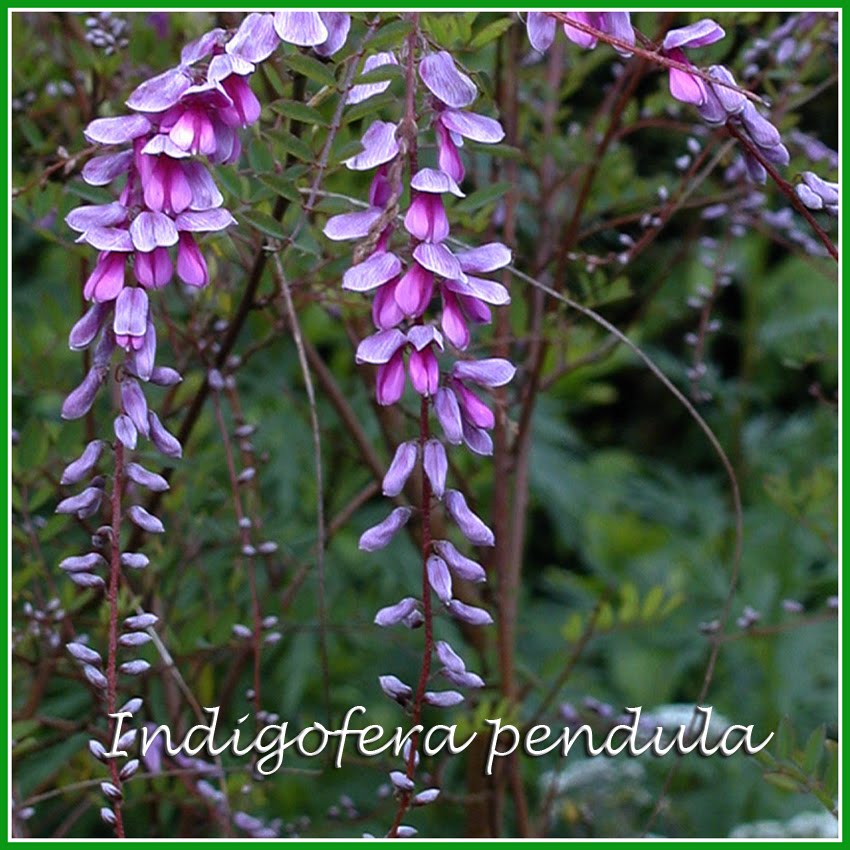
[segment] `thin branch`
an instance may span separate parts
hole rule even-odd
[[[278,253],[273,256],[277,282],[284,301],[293,338],[296,348],[308,399],[314,456],[314,465],[316,484],[316,508],[317,540],[315,549],[318,596],[319,639],[324,695],[327,718],[329,725],[331,708],[330,695],[329,668],[326,625],[327,619],[325,589],[324,557],[326,546],[326,525],[324,507],[324,494],[321,439],[315,392],[297,314],[292,299],[291,292]]]

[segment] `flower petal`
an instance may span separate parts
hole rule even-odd
[[[366,531],[361,535],[358,546],[360,550],[372,552],[379,550],[387,546],[395,535],[408,521],[412,513],[412,508],[399,507],[394,509],[386,519]]]
[[[449,280],[465,280],[466,278],[458,260],[451,251],[442,244],[434,244],[427,241],[418,245],[414,250],[413,254],[414,258],[423,268]]]
[[[369,170],[391,161],[399,153],[399,146],[396,136],[396,124],[379,120],[372,123],[361,139],[363,151],[343,162],[350,170]]]
[[[443,340],[442,335],[436,327],[430,324],[423,325],[415,325],[408,330],[407,339],[417,351],[421,351],[431,344],[436,344],[441,351],[443,348]]]
[[[725,36],[725,32],[721,26],[711,19],[703,19],[699,21],[684,27],[671,30],[666,34],[662,46],[665,51],[683,47],[702,47],[720,40]]]
[[[449,388],[440,388],[437,392],[435,398],[435,411],[442,427],[447,440],[452,444],[456,445],[462,443],[462,422],[459,405],[455,393]]]
[[[499,283],[476,277],[468,276],[466,282],[456,281],[446,281],[445,285],[447,289],[457,294],[498,306],[509,304],[511,300],[507,289]]]
[[[314,47],[316,54],[326,57],[330,57],[343,47],[346,41],[350,27],[350,17],[347,13],[335,12],[321,12],[320,16],[328,32],[327,39]]]
[[[278,11],[274,13],[274,28],[282,41],[299,46],[313,46],[321,44],[328,39],[328,30],[318,12]]]
[[[693,75],[675,68],[669,68],[669,86],[671,95],[679,101],[699,106],[706,101],[706,92],[705,85],[701,79]]]
[[[556,20],[549,15],[543,12],[529,12],[527,18],[526,24],[528,37],[531,44],[534,49],[540,52],[544,52],[550,47],[554,40],[556,29]]]
[[[118,201],[112,203],[77,207],[66,216],[65,222],[72,229],[78,232],[84,232],[95,226],[108,227],[115,225],[123,221],[127,215],[127,209]]]
[[[448,567],[443,559],[435,555],[430,555],[427,559],[426,568],[429,584],[438,597],[444,604],[448,604],[452,598],[452,587],[451,576]]]
[[[134,247],[130,233],[124,228],[94,226],[86,231],[77,241],[84,242],[101,251],[132,252]]]
[[[157,247],[166,247],[176,244],[179,237],[178,232],[173,220],[163,213],[157,212],[143,211],[135,218],[130,227],[130,233],[135,249],[142,251],[151,251]]]
[[[710,84],[709,86],[727,114],[737,114],[744,110],[748,101],[744,94],[726,86]],[[722,82],[732,85],[737,85],[733,75],[725,66],[719,65],[709,67],[709,74],[714,78]]]
[[[346,99],[346,104],[356,104],[387,90],[391,84],[390,79],[382,82],[361,84],[356,85],[351,88]],[[363,67],[364,74],[379,67],[390,64],[397,66],[398,62],[393,52],[380,52],[367,57]]]
[[[127,106],[137,111],[158,113],[166,110],[178,102],[183,93],[192,85],[192,81],[181,68],[175,68],[164,72],[144,82],[135,89],[126,102]]]
[[[448,512],[466,538],[472,543],[479,546],[495,546],[495,539],[493,533],[481,519],[469,508],[463,495],[460,491],[450,489],[446,491],[444,501]]]
[[[355,357],[356,363],[386,364],[392,357],[407,341],[405,335],[397,329],[381,331],[365,339],[359,344]]]
[[[507,360],[502,358],[489,358],[476,361],[458,361],[452,368],[453,377],[463,380],[470,380],[483,386],[492,387],[503,386],[512,380],[516,372],[515,366]]]
[[[225,49],[228,54],[240,57],[254,63],[261,63],[277,49],[280,40],[275,31],[273,14],[252,12],[245,17],[233,37],[227,44]]]
[[[445,485],[448,468],[448,463],[445,449],[439,440],[433,439],[427,441],[424,448],[423,463],[425,471],[431,485],[432,493],[440,500],[445,492]]]
[[[400,494],[415,465],[418,454],[418,447],[416,441],[409,441],[400,444],[397,448],[394,457],[382,483],[383,495],[390,497],[394,497]]]
[[[486,574],[484,569],[481,565],[460,553],[452,543],[446,540],[438,540],[433,543],[433,548],[445,560],[452,571],[459,577],[465,580],[476,583],[486,581]]]
[[[181,64],[185,66],[193,64],[205,58],[211,54],[215,48],[223,44],[226,36],[226,31],[222,28],[215,28],[205,33],[198,38],[184,46],[181,52]]]
[[[464,137],[480,143],[498,143],[503,139],[505,134],[501,125],[497,120],[471,112],[458,110],[447,110],[440,114],[440,120],[447,129]]]
[[[364,211],[341,214],[332,217],[326,222],[323,232],[326,237],[334,241],[353,240],[365,238],[369,233],[372,226],[381,216],[383,211],[378,207]]]
[[[348,269],[343,276],[342,287],[347,290],[358,292],[368,292],[386,283],[400,274],[402,268],[401,262],[397,256],[391,253],[380,253],[372,255],[363,262]]]
[[[411,188],[421,192],[434,193],[441,193],[450,192],[457,197],[466,197],[454,179],[444,172],[430,168],[421,168],[410,181]]]
[[[98,186],[106,185],[119,176],[128,171],[133,157],[132,151],[123,151],[119,153],[95,157],[88,161],[82,169],[82,178],[90,185]]]
[[[492,242],[461,252],[456,255],[461,267],[465,271],[484,273],[492,272],[508,265],[511,261],[512,257],[510,249],[502,243]]]
[[[428,89],[438,98],[449,107],[460,108],[470,105],[475,99],[477,95],[477,89],[472,80],[458,69],[452,56],[446,50],[431,54],[422,59],[419,65],[419,74]]]
[[[200,211],[185,212],[176,217],[175,225],[179,231],[202,232],[219,231],[237,222],[228,210],[222,208]]]
[[[147,118],[142,115],[128,115],[116,117],[95,119],[84,129],[84,136],[89,142],[107,145],[123,144],[146,134],[151,129],[151,125]]]

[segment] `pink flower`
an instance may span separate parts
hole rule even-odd
[[[709,19],[704,19],[688,26],[672,30],[666,35],[662,45],[663,53],[669,58],[693,68],[682,48],[702,47],[722,39],[726,32],[715,22]],[[675,99],[698,106],[704,105],[708,97],[707,85],[701,78],[677,68],[669,68],[669,85],[671,94]]]

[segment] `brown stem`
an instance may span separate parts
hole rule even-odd
[[[222,411],[219,392],[215,391],[212,398],[215,416],[224,448],[225,460],[234,502],[234,507],[240,535],[240,542],[243,548],[251,546],[250,530],[243,525],[244,513],[231,442]],[[255,557],[248,556],[248,573],[252,610],[252,621],[253,689],[254,693],[253,700],[255,715],[261,711],[261,657],[262,617],[257,587]]]
[[[118,640],[118,593],[121,565],[120,537],[122,516],[121,511],[121,499],[123,486],[124,464],[124,448],[119,439],[115,442],[115,466],[111,499],[111,520],[112,532],[109,580],[107,595],[109,611],[107,674],[107,715],[115,714],[117,710],[117,662]],[[117,839],[125,837],[122,813],[122,801],[118,800],[113,803],[113,809],[116,821],[114,827]],[[109,759],[109,768],[112,784],[120,790],[122,784],[116,759]],[[109,718],[109,740],[113,740],[115,727],[115,718]]]
[[[726,126],[727,131],[744,147],[748,154],[757,160],[765,169],[774,182],[794,207],[806,220],[821,242],[835,261],[838,262],[839,257],[838,250],[828,235],[814,217],[810,210],[805,206],[794,190],[793,186],[784,179],[756,145],[737,127],[730,122]]]
[[[699,78],[713,85],[719,85],[739,93],[752,101],[760,104],[764,103],[763,99],[754,93],[740,87],[715,78],[706,72],[686,62],[681,62],[670,58],[655,50],[646,49],[629,44],[594,27],[577,20],[568,18],[566,13],[560,12],[548,12],[549,15],[573,28],[593,36],[600,41],[605,42],[626,53],[630,53],[643,59],[667,69],[674,69],[682,71]],[[636,30],[635,31],[639,38],[648,44],[652,42]]]
[[[421,541],[422,563],[422,599],[424,623],[424,644],[420,673],[412,707],[412,729],[420,723],[425,692],[430,675],[431,661],[433,650],[433,616],[431,604],[431,589],[428,575],[427,564],[431,546],[431,484],[424,467],[425,445],[430,436],[429,423],[430,400],[424,395],[420,403],[419,428],[419,454],[421,466]],[[414,12],[410,16],[412,27],[407,43],[405,113],[403,121],[405,150],[410,179],[417,171],[416,107],[416,48],[419,35],[419,14]],[[398,808],[387,837],[396,838],[401,821],[410,806],[412,791],[405,791],[400,794]],[[406,767],[406,776],[413,780],[415,770],[419,739],[418,732],[410,738],[410,746]]]

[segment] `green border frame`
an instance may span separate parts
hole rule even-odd
[[[143,4],[137,1],[118,4],[55,3],[5,4],[2,20],[3,43],[9,48],[3,70],[3,96],[5,107],[4,145],[6,150],[6,166],[3,171],[6,264],[7,272],[7,321],[3,328],[5,367],[2,372],[2,390],[7,403],[3,434],[7,450],[2,456],[5,485],[2,496],[4,515],[10,516],[9,481],[11,466],[11,296],[13,277],[9,247],[11,241],[10,150],[11,116],[10,109],[11,13],[31,11],[96,11],[108,9],[139,12],[196,10],[213,11],[240,9],[255,11],[275,10],[288,5],[266,6],[239,1],[206,5],[196,0],[192,2]],[[622,3],[587,4],[594,9],[628,9],[632,11],[671,9],[690,11],[798,10],[838,12],[841,28],[840,60],[841,64],[839,134],[840,171],[843,175],[850,160],[843,152],[844,117],[848,102],[843,51],[844,41],[850,32],[850,16],[841,5],[819,5],[811,10],[800,2],[784,2],[743,4],[726,1],[714,5],[720,8],[708,10],[705,3],[642,3],[636,6]],[[457,843],[470,844],[497,843],[501,846],[539,846],[565,843],[574,846],[640,842],[645,846],[682,847],[693,844],[736,846],[755,842],[715,839],[659,840],[641,839],[417,839],[416,846],[435,848]],[[842,377],[850,361],[850,357],[842,344],[844,325],[850,325],[850,307],[843,297],[843,263],[839,261],[839,463],[841,467],[839,486],[839,564],[842,550],[843,490],[847,479],[843,465],[843,439],[848,430],[844,417]],[[425,2],[345,6],[324,0],[313,1],[312,8],[352,11],[433,9],[441,11],[472,11],[523,10],[514,2],[497,0],[485,3],[463,3]],[[9,654],[4,652],[3,662],[7,692],[3,710],[6,730],[6,769],[2,774],[2,791],[7,802],[4,843],[43,845],[69,842],[78,843],[95,839],[66,839],[62,842],[49,839],[11,839],[11,800],[9,792],[11,783],[11,684]],[[843,699],[843,610],[847,595],[839,575],[839,718],[844,721],[847,709]],[[335,847],[363,839],[276,839],[273,843],[294,841],[318,847]],[[177,846],[178,839],[128,838],[122,843],[137,846]],[[255,845],[258,839],[179,839],[180,843],[212,842],[229,845]],[[8,579],[2,590],[8,638],[11,627],[10,589]],[[842,824],[839,820],[839,839],[788,841],[797,844],[843,844]],[[534,9],[562,9],[564,4],[551,2],[527,4]],[[842,213],[839,217],[841,244],[846,241],[846,221]],[[7,538],[8,570],[11,575],[11,534]],[[842,769],[848,749],[840,739]],[[304,8],[302,4],[291,4],[291,8]],[[838,795],[842,800],[843,780]],[[848,727],[844,722],[840,733]]]

